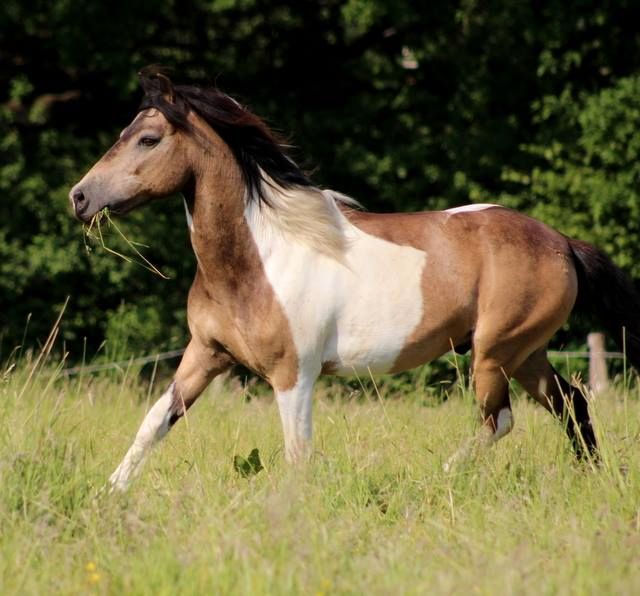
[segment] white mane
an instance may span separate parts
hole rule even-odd
[[[264,204],[257,200],[247,200],[246,216],[252,220],[254,230],[264,236],[277,233],[292,242],[305,244],[314,250],[341,262],[348,242],[345,232],[345,219],[338,207],[339,203],[354,208],[360,208],[360,204],[354,199],[336,191],[324,190],[314,187],[302,187],[285,189],[277,185],[264,174],[263,193],[268,204]]]

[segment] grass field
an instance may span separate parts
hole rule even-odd
[[[385,388],[379,400],[372,389],[351,397],[342,386],[320,386],[315,400],[315,456],[305,469],[291,469],[283,462],[281,433],[276,407],[269,397],[248,400],[247,391],[233,382],[210,389],[149,459],[142,475],[125,496],[107,496],[99,490],[126,450],[149,403],[161,391],[125,374],[65,380],[41,371],[28,379],[28,365],[3,373],[0,386],[0,594],[314,594],[613,594],[640,594],[640,403],[635,385],[599,397],[592,406],[604,460],[598,468],[574,462],[561,428],[546,412],[522,398],[514,400],[515,430],[485,455],[447,476],[441,465],[476,427],[476,410],[467,391],[456,390],[448,401],[439,405],[408,389],[404,398]],[[258,447],[265,469],[248,479],[238,474],[233,465],[234,454],[245,455]]]

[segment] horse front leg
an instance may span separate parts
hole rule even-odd
[[[313,387],[318,375],[303,375],[301,372],[296,383],[292,388],[281,390],[274,387],[283,429],[285,448],[285,459],[292,464],[306,461],[311,457],[312,434],[312,395]]]
[[[171,384],[146,415],[131,446],[120,464],[109,479],[110,491],[125,491],[134,477],[140,472],[141,466],[150,448],[162,439],[170,429],[185,413],[209,384],[214,377],[230,367],[233,363],[232,358],[227,353],[207,347],[192,339],[187,347]]]

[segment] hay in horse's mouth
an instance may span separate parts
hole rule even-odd
[[[93,230],[95,229],[99,229],[101,224],[102,220],[108,218],[110,211],[108,207],[104,207],[93,215],[88,222],[83,222],[83,233],[85,238],[98,239],[98,237]]]
[[[111,213],[121,213],[123,212],[114,210],[109,207],[104,207],[93,215],[88,224],[83,224],[83,238],[86,251],[91,253],[91,248],[87,243],[87,237],[91,240],[99,242],[102,248],[108,252],[123,259],[127,262],[131,262],[136,263],[154,273],[165,279],[170,279],[165,275],[150,261],[138,250],[137,246],[148,248],[148,246],[131,240],[126,236],[111,217]],[[114,228],[118,234],[135,253],[139,259],[129,257],[115,250],[110,248],[105,244],[102,232],[102,223],[105,219],[109,226]]]

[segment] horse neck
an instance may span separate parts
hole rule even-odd
[[[244,203],[245,185],[239,168],[231,157],[220,159],[219,155],[215,162],[204,162],[194,175],[194,184],[191,195],[187,200],[192,216],[191,242],[198,261],[198,266],[206,280],[217,285],[236,287],[240,278],[246,278],[256,268],[255,247],[244,214]]]

